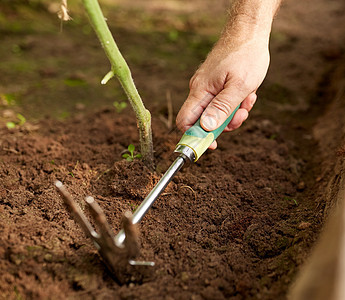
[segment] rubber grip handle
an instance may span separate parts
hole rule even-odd
[[[193,126],[186,131],[177,145],[178,146],[186,146],[192,149],[195,155],[195,161],[197,161],[201,155],[205,152],[215,139],[217,139],[222,132],[232,119],[237,110],[240,108],[240,104],[225,121],[223,124],[216,129],[212,131],[206,131],[201,127],[200,122],[200,117],[197,121]]]

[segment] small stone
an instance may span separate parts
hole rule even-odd
[[[81,103],[76,103],[75,106],[76,109],[80,111],[85,110],[85,106],[86,108],[85,104]]]
[[[297,186],[297,190],[299,191],[303,191],[306,187],[306,186],[305,182],[301,181]]]
[[[318,182],[320,182],[322,178],[322,176],[318,176],[315,181]]]
[[[181,275],[181,280],[185,282],[186,281],[188,281],[189,277],[188,273],[186,272],[182,272]]]
[[[307,140],[312,140],[313,136],[312,138],[312,135],[305,134],[304,136],[303,134],[303,138]]]
[[[23,262],[22,261],[17,255],[13,254],[10,256],[10,261],[16,265],[18,266],[19,265]]]
[[[212,233],[217,231],[217,226],[215,225],[210,225],[208,229],[210,230],[208,231]]]
[[[311,225],[311,223],[307,222],[302,222],[298,225],[298,229],[302,230],[310,227]]]
[[[268,187],[264,187],[264,190],[270,193],[272,192],[272,188]]]
[[[44,255],[44,260],[47,262],[51,262],[52,260],[52,255],[49,253],[48,253]]]
[[[133,288],[135,285],[134,283],[129,283],[129,288]]]
[[[216,267],[218,264],[218,262],[214,261],[210,261],[207,265],[212,268]]]
[[[243,192],[243,188],[241,184],[238,183],[236,187],[236,191],[239,193],[242,193]]]
[[[9,109],[4,109],[6,110],[3,110],[2,114],[4,118],[11,118],[15,117],[15,115],[14,111]]]
[[[8,236],[8,239],[11,240],[15,240],[16,239],[16,235],[14,233],[10,233]]]

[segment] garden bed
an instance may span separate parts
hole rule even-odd
[[[201,296],[211,299],[235,296],[264,296],[268,293],[276,297],[284,291],[280,287],[290,282],[295,272],[299,253],[307,250],[319,225],[313,216],[317,205],[303,196],[303,190],[312,183],[302,181],[301,176],[306,164],[301,158],[293,155],[296,145],[284,136],[280,127],[268,120],[253,120],[236,133],[224,136],[218,150],[207,154],[196,164],[184,169],[173,181],[155,204],[141,225],[141,238],[144,258],[156,261],[157,266],[138,279],[130,278],[121,286],[112,280],[89,240],[85,238],[80,229],[70,218],[53,186],[54,179],[60,179],[80,202],[85,195],[92,195],[99,201],[115,231],[119,229],[120,219],[124,211],[134,209],[146,195],[160,176],[160,172],[153,174],[139,161],[129,162],[122,160],[120,154],[124,149],[129,135],[136,139],[136,127],[131,115],[118,115],[112,110],[106,110],[67,122],[42,121],[35,133],[24,129],[12,131],[1,129],[2,223],[2,250],[1,269],[6,271],[2,288],[12,294],[14,285],[20,294],[40,298],[54,297],[58,291],[62,297],[82,294],[150,298],[160,295],[173,295],[178,298]],[[160,154],[157,158],[158,169],[164,171],[172,161],[174,146],[178,140],[178,134],[169,132],[158,122],[154,127],[156,145]]]
[[[153,130],[157,171],[151,173],[139,159],[129,163],[120,156],[129,144],[138,141],[137,125],[129,107],[119,113],[111,104],[112,100],[123,101],[121,93],[108,87],[102,90],[98,85],[99,65],[106,66],[96,39],[78,36],[80,24],[65,28],[65,36],[55,36],[48,32],[37,34],[34,27],[24,37],[12,28],[4,33],[5,45],[13,46],[11,55],[4,51],[3,83],[7,89],[0,94],[20,99],[16,105],[3,107],[0,132],[0,278],[2,299],[257,299],[283,299],[300,266],[307,258],[324,222],[328,203],[324,199],[324,189],[330,180],[339,142],[328,148],[319,142],[339,129],[328,122],[324,128],[316,121],[325,114],[334,98],[332,84],[341,81],[337,65],[343,65],[343,49],[327,45],[315,56],[315,61],[324,63],[311,83],[307,73],[296,74],[295,64],[285,65],[286,77],[278,84],[279,65],[284,65],[291,54],[279,49],[290,47],[295,50],[306,45],[312,50],[315,41],[299,37],[294,30],[278,24],[284,34],[272,33],[272,48],[277,54],[272,62],[273,68],[259,94],[259,101],[249,119],[240,129],[220,137],[218,150],[206,153],[196,164],[184,167],[156,202],[140,225],[142,251],[141,258],[157,262],[154,268],[140,268],[119,281],[112,278],[92,244],[68,215],[53,185],[56,179],[62,181],[84,209],[83,198],[87,195],[94,196],[104,211],[114,231],[118,231],[122,214],[137,207],[174,159],[173,151],[181,135],[174,127],[166,127],[167,105],[164,99],[167,86],[173,91],[175,111],[179,106],[195,64],[212,43],[208,37],[195,35],[199,25],[192,25],[191,33],[182,28],[177,42],[171,32],[149,34],[118,28],[133,64],[135,75],[153,114]],[[13,129],[6,128],[5,124],[18,113],[34,115]],[[185,57],[183,63],[174,61],[184,48]],[[21,83],[14,80],[18,74],[27,76],[27,81]],[[305,60],[297,55],[291,62],[305,64]],[[134,42],[143,44],[139,57],[134,55],[138,50]],[[88,56],[79,55],[82,44]],[[197,45],[186,49],[191,38]],[[51,97],[51,106],[41,101]],[[75,72],[79,67],[86,71],[82,74]],[[287,17],[294,9],[286,7]],[[10,17],[16,21],[18,11]],[[41,11],[43,21],[49,18]],[[51,61],[51,50],[57,56]],[[72,68],[65,71],[70,62]],[[341,105],[338,112],[344,112]],[[139,58],[146,55],[148,60]]]

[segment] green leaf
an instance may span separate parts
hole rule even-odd
[[[128,147],[128,151],[132,154],[132,157],[135,149],[135,146],[132,144],[131,143]]]
[[[130,157],[130,154],[126,153],[122,155],[122,157],[128,159],[126,158]]]
[[[68,78],[64,80],[64,83],[68,86],[70,87],[83,86],[87,85],[87,82],[85,80],[77,78]]]
[[[18,125],[20,126],[24,124],[26,122],[26,118],[22,115],[18,113],[17,116],[18,119],[20,120]]]
[[[7,121],[6,126],[8,129],[12,129],[16,127],[16,124],[13,122],[8,122]]]
[[[114,103],[113,101],[113,106],[115,107],[117,112],[120,113],[127,107],[127,103],[125,102],[121,102],[115,101]]]
[[[123,109],[127,107],[127,103],[125,102],[121,102],[120,105],[121,108]]]
[[[70,115],[71,114],[67,111],[63,111],[65,112],[62,112],[59,114],[59,118],[63,120],[67,119]]]
[[[133,161],[133,157],[131,156],[130,156],[126,158],[127,161],[132,162]]]
[[[142,158],[142,155],[139,153],[134,156],[136,158]]]
[[[170,40],[170,41],[175,42],[178,40],[179,36],[179,32],[176,30],[174,29],[170,31],[168,35],[168,36]]]

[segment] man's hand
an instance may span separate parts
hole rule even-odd
[[[266,11],[272,11],[271,16],[263,11],[255,11],[255,14],[264,15],[265,19],[258,23],[255,18],[250,18],[246,15],[238,13],[230,20],[222,36],[205,61],[197,71],[190,81],[190,92],[177,117],[176,122],[179,129],[183,132],[193,125],[201,115],[201,126],[208,131],[218,128],[234,110],[237,106],[241,105],[239,110],[235,113],[234,117],[224,131],[230,131],[240,127],[247,117],[256,100],[256,91],[264,80],[269,66],[269,53],[268,46],[270,29],[275,9],[265,7]],[[209,148],[216,149],[216,141]],[[270,0],[277,5],[278,1]],[[255,0],[246,2],[257,2]]]

